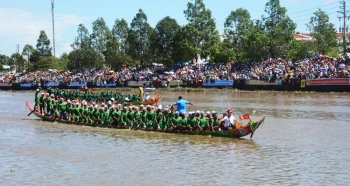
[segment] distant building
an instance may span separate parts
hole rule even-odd
[[[297,32],[294,34],[294,38],[299,41],[310,42],[312,42],[314,40],[311,35],[310,33],[303,33]]]
[[[10,68],[10,66],[8,65],[3,65],[3,69],[5,70],[9,70]]]
[[[306,42],[313,42],[314,40],[314,39],[310,33],[303,33],[297,32],[294,34],[294,38],[299,41]],[[343,41],[343,33],[337,33],[336,32],[337,36],[338,43],[342,43]],[[350,34],[350,33],[346,33],[346,40],[349,40]]]

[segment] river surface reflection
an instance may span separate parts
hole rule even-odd
[[[27,117],[28,111],[25,107],[25,100],[33,101],[34,92],[0,92],[0,153],[0,175],[1,185],[242,185],[349,185],[350,161],[350,121],[349,117],[350,93],[298,93],[276,92],[238,92],[223,92],[179,93],[172,92],[162,93],[161,105],[171,105],[179,95],[194,103],[196,107],[188,106],[188,111],[201,110],[215,110],[221,113],[229,106],[235,110],[235,116],[249,112],[255,120],[266,115],[265,124],[255,132],[253,139],[231,139],[202,136],[192,136],[135,131],[85,127],[47,122],[37,119],[34,115]]]

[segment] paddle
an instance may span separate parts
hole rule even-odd
[[[57,117],[57,116],[56,114],[54,118],[53,118],[51,123],[55,122],[55,121]]]
[[[30,116],[35,110],[35,109],[31,111],[27,116]]]

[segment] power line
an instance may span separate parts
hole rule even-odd
[[[297,14],[298,13],[305,12],[311,10],[316,9],[327,6],[337,3],[339,2],[334,2],[326,5],[325,5],[317,7],[304,10],[296,12],[289,13],[288,15]]]
[[[296,21],[292,21],[295,23],[302,22],[310,20],[310,18],[301,20]],[[336,14],[338,12],[331,12],[333,13],[328,13],[328,15]]]
[[[0,51],[11,48],[15,45],[11,45],[11,46],[4,48],[0,49]]]
[[[74,40],[76,36],[74,36],[72,37],[58,41],[57,43],[56,41],[56,44],[63,43],[70,41],[74,41]]]
[[[350,18],[349,12],[350,11],[346,10],[346,2],[344,1],[340,1],[340,4],[343,6],[340,6],[340,11],[336,11],[341,15],[336,16],[339,18],[339,22],[342,18],[343,20],[343,26],[342,30],[343,38],[343,42],[344,56],[346,56],[346,26],[347,28],[346,24],[346,20]]]
[[[315,14],[313,13],[308,13],[310,14],[306,14],[294,17],[289,17],[292,19],[305,16]],[[329,8],[331,9],[322,10],[322,11],[326,12],[325,11],[334,9],[339,8],[338,5],[337,7]]]

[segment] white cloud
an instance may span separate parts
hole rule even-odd
[[[1,50],[5,48],[10,48],[7,46],[14,46],[19,43],[21,49],[25,44],[29,44],[35,47],[36,41],[38,38],[41,30],[45,30],[46,33],[52,44],[52,17],[51,13],[41,15],[30,12],[24,11],[20,9],[4,8],[0,8],[0,41],[0,49],[3,53],[8,52],[8,56],[15,50],[15,46],[13,49],[11,48],[6,51]],[[75,34],[79,24],[88,19],[87,17],[80,17],[76,15],[72,14],[67,14],[63,15],[59,14],[55,14],[55,30],[56,52],[56,56],[58,56],[64,52],[68,52],[71,50],[69,46],[74,39]]]

